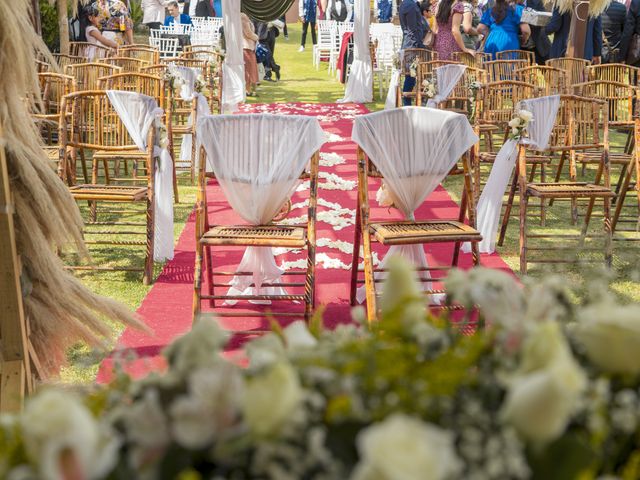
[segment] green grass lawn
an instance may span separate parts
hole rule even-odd
[[[276,83],[262,82],[257,91],[257,97],[249,98],[252,103],[292,102],[332,103],[343,96],[344,86],[328,73],[327,63],[323,63],[318,71],[313,67],[311,40],[307,37],[307,49],[303,52],[297,52],[300,45],[300,23],[289,25],[289,39],[285,40],[283,36],[278,36],[275,57],[282,69],[282,80]],[[640,262],[638,258],[638,242],[614,242],[614,269],[608,273],[602,270],[601,254],[581,253],[583,259],[591,258],[596,261],[590,266],[556,265],[552,268],[544,268],[538,265],[530,266],[529,275],[534,279],[553,273],[561,274],[568,283],[576,285],[578,296],[588,296],[587,280],[598,278],[606,280],[622,302],[640,301]],[[151,287],[142,285],[140,273],[108,272],[79,272],[79,276],[90,289],[103,295],[119,300],[135,311]],[[91,352],[84,346],[79,346],[69,353],[70,366],[62,371],[62,380],[72,382],[90,382],[94,380],[101,357]],[[91,248],[94,262],[98,265],[142,265],[142,247]],[[191,185],[187,176],[181,175],[180,180],[180,203],[175,206],[175,239],[179,236],[194,205],[196,188]],[[570,217],[567,203],[548,208],[546,228],[541,229],[533,219],[530,224],[537,233],[542,230],[546,233],[565,234],[576,229],[569,222]],[[514,271],[519,272],[517,208],[510,225],[505,244],[499,252]],[[460,178],[456,177],[447,181],[445,185],[457,200],[460,190]],[[597,214],[591,223],[591,233],[601,231],[602,220]],[[374,102],[366,106],[372,111],[382,109],[385,100],[376,97]],[[566,251],[558,249],[550,253],[561,256],[568,256],[577,250]],[[637,209],[627,207],[626,212],[629,216],[637,215]],[[114,336],[121,334],[122,326],[113,325]],[[562,246],[558,240],[546,244],[554,248]],[[614,136],[612,143],[620,145],[623,139]],[[162,265],[155,265],[155,276],[161,271]],[[612,179],[617,180],[617,170],[614,166]],[[591,178],[593,171],[587,171],[587,177]],[[134,217],[139,222],[143,217],[139,215]],[[484,167],[485,179],[489,167]],[[625,227],[636,227],[632,222]],[[640,238],[638,233],[630,235]]]

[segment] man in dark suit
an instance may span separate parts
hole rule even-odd
[[[620,43],[620,61],[626,61],[629,48],[633,34],[640,34],[640,0],[632,0],[626,19]]]
[[[603,52],[603,63],[614,63],[623,60],[619,55],[619,52],[624,26],[626,22],[627,12],[624,4],[614,0],[602,15],[602,25],[604,37]]]
[[[571,11],[561,14],[557,8],[554,8],[551,20],[545,27],[545,35],[554,34],[554,38],[551,47],[549,58],[560,58],[565,56],[568,43],[571,20]],[[601,59],[603,41],[602,40],[602,21],[600,15],[597,18],[589,17],[587,22],[584,46],[583,58],[592,61],[593,64],[599,64]],[[639,2],[640,4],[640,0],[634,0]]]
[[[423,39],[426,34],[424,27],[423,17],[419,6],[416,0],[404,0],[399,8],[398,13],[403,34],[402,50],[413,48],[424,48]],[[412,92],[415,86],[416,79],[407,74],[408,66],[404,65],[405,77],[403,87],[403,92]],[[403,98],[404,105],[411,105],[411,99],[409,98]]]
[[[551,43],[545,31],[544,27],[530,25],[531,33],[528,41],[528,45],[522,48],[533,51],[535,55],[536,63],[543,65],[548,58],[551,45]],[[526,0],[525,6],[536,11],[546,12],[544,5],[543,0]]]

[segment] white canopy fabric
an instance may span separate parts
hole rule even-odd
[[[173,231],[173,167],[171,155],[167,149],[154,146],[154,156],[160,159],[156,164],[154,183],[154,249],[153,256],[155,261],[161,261],[173,259],[174,254]],[[153,123],[157,129],[161,125],[160,120],[163,114],[163,110],[159,108],[155,99],[139,93],[126,91],[108,90],[107,95],[111,103],[135,144],[143,153],[147,148],[147,135]]]
[[[180,95],[183,100],[189,101],[196,97],[196,102],[197,116],[199,117],[203,115],[210,114],[210,107],[205,96],[200,93],[195,91],[195,83],[197,78],[204,73],[198,68],[187,67],[170,63],[168,68],[172,74],[180,77],[183,82],[181,88]],[[191,161],[192,141],[192,134],[185,134],[183,138],[180,151],[180,161]],[[199,147],[199,143],[196,144],[196,157],[194,160],[198,166]],[[187,124],[191,126],[193,120],[190,114]]]
[[[427,107],[437,108],[438,103],[445,101],[449,96],[463,75],[466,68],[466,65],[450,64],[435,69],[437,86],[437,92],[434,98],[427,100]]]
[[[226,113],[231,113],[237,110],[239,104],[245,100],[245,89],[242,27],[240,13],[240,0],[222,0],[223,19],[226,50],[225,59],[223,65],[223,81],[222,104],[222,111]]]
[[[316,118],[307,116],[259,114],[242,115],[218,115],[201,117],[198,123],[198,136],[207,153],[207,169],[212,169],[230,205],[244,220],[253,225],[268,224],[294,192],[299,183],[299,177],[307,166],[312,155],[325,141],[324,134]],[[272,249],[268,247],[247,247],[237,271],[253,271],[253,276],[235,276],[231,282],[230,295],[286,294],[285,289],[276,287],[262,288],[263,283],[278,283],[283,272],[276,264]]]
[[[367,153],[369,158],[383,175],[385,183],[396,205],[403,213],[407,219],[414,220],[414,212],[436,188],[463,154],[477,142],[478,138],[464,115],[425,107],[405,107],[356,117],[351,138]],[[382,264],[383,268],[387,258],[394,254],[402,255],[418,267],[428,267],[423,245],[413,245],[391,246]],[[360,303],[364,298],[363,291],[358,291],[358,299]],[[426,283],[425,288],[429,289],[430,285]]]
[[[498,153],[486,184],[481,194],[477,207],[477,228],[484,238],[479,244],[479,253],[493,253],[495,249],[496,239],[500,218],[503,197],[509,183],[517,158],[518,148],[518,141],[510,139],[506,141]],[[532,113],[533,117],[528,127],[528,138],[522,138],[522,142],[532,145],[538,150],[543,150],[547,148],[559,107],[560,95],[539,98],[520,101],[519,107]],[[471,250],[470,244],[465,243],[462,247],[462,251],[468,254]]]
[[[354,58],[347,81],[345,96],[337,102],[367,103],[372,101],[373,89],[373,78],[371,58],[369,46],[370,1],[366,0],[355,0],[354,31]]]

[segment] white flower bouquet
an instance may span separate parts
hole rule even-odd
[[[435,97],[437,93],[437,80],[435,75],[425,78],[422,82],[421,89],[422,87],[422,93],[427,99],[431,99]]]
[[[229,339],[212,318],[199,318],[191,331],[166,348],[167,372],[135,381],[118,369],[112,384],[81,393],[47,387],[29,399],[23,413],[0,417],[0,478],[17,479],[300,479],[354,480],[563,479],[640,478],[640,305],[622,305],[607,295],[576,306],[565,284],[552,278],[519,287],[511,276],[496,270],[453,271],[446,281],[447,303],[467,309],[456,325],[449,318],[429,315],[414,271],[402,260],[392,257],[380,302],[379,322],[364,328],[361,309],[354,310],[354,323],[323,331],[321,316],[282,328],[246,344],[249,366],[244,369],[224,359],[220,352]],[[473,318],[477,331],[472,335],[461,333]]]
[[[182,77],[178,74],[171,68],[167,68],[167,69],[164,75],[164,80],[174,94],[179,94],[184,83]]]
[[[526,136],[526,132],[529,124],[533,118],[533,114],[526,110],[519,110],[516,116],[511,119],[508,124],[510,128],[509,138],[518,141],[524,136]]]
[[[195,81],[194,88],[195,91],[199,93],[204,93],[205,90],[207,86],[206,82],[203,76],[201,74],[199,75],[198,75]]]

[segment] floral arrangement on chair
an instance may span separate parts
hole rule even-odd
[[[194,90],[199,93],[203,93],[205,90],[207,86],[206,82],[202,74],[198,75],[194,84]]]
[[[432,99],[436,96],[438,91],[437,88],[437,79],[435,74],[432,74],[430,77],[426,78],[422,81],[422,94],[428,99]]]
[[[178,74],[171,68],[167,68],[163,78],[165,82],[169,87],[174,94],[179,93],[181,89],[184,84],[182,77]]]
[[[469,117],[470,121],[474,120],[476,113],[476,104],[477,96],[479,91],[482,87],[482,83],[478,81],[473,81],[468,85],[469,97]]]
[[[526,110],[519,110],[516,116],[509,121],[508,125],[511,129],[509,134],[509,138],[513,140],[519,141],[523,136],[526,136],[526,132],[529,124],[533,118],[533,114]]]
[[[244,370],[219,355],[228,338],[211,318],[200,318],[191,331],[165,349],[168,371],[135,381],[119,370],[109,387],[92,387],[82,394],[52,387],[41,390],[30,399],[22,415],[4,416],[0,425],[0,478],[81,478],[104,479],[159,478],[200,479],[229,478],[364,480],[431,479],[549,479],[640,478],[640,305],[622,305],[605,289],[593,289],[586,304],[575,305],[563,279],[548,278],[519,286],[512,276],[495,270],[452,271],[446,282],[447,303],[465,306],[467,314],[457,322],[428,315],[416,275],[404,261],[393,258],[381,298],[378,323],[364,327],[364,311],[354,310],[355,323],[324,332],[319,314],[308,325],[296,322],[247,344],[249,366]],[[462,333],[470,327],[478,329],[473,335]]]
[[[384,181],[382,181],[380,187],[376,193],[376,200],[379,205],[383,207],[396,208],[393,197],[389,190]]]
[[[418,69],[419,61],[418,57],[415,57],[409,67],[409,75],[414,78],[417,77],[417,73]]]

